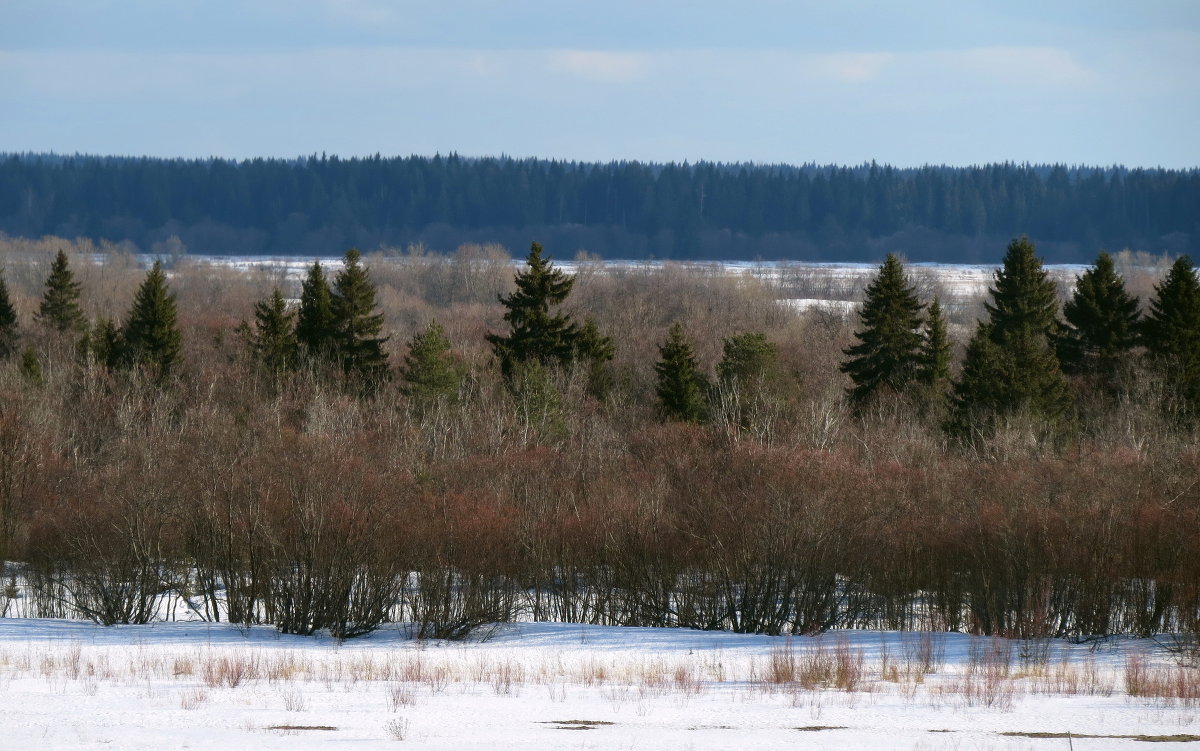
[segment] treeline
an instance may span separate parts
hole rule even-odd
[[[497,242],[519,249],[535,236],[572,254],[581,249],[608,258],[871,260],[892,249],[918,261],[993,262],[996,247],[1023,231],[1039,238],[1046,257],[1057,262],[1087,262],[1102,246],[1176,253],[1200,251],[1196,209],[1200,204],[1200,175],[1195,171],[997,164],[978,167],[901,169],[873,164],[858,167],[697,164],[587,163],[450,156],[340,159],[323,155],[291,160],[180,160],[76,156],[10,155],[0,159],[0,232],[30,237],[50,235],[133,242],[144,252],[176,242],[196,253],[323,255],[332,247],[427,246],[452,248],[463,242]]]
[[[1134,340],[1114,382],[1088,369],[1065,378],[1066,408],[1048,413],[1029,399],[978,402],[963,414],[979,419],[971,432],[954,428],[974,347],[1020,362],[1019,334],[991,337],[1001,322],[1036,339],[1043,353],[1067,334],[1026,328],[997,312],[1038,310],[1004,304],[1005,291],[1045,292],[1040,264],[1027,242],[1016,241],[971,344],[928,347],[930,312],[889,258],[869,290],[860,321],[786,311],[756,282],[667,266],[562,275],[536,247],[515,280],[503,256],[478,249],[397,267],[350,252],[331,280],[315,265],[300,284],[250,273],[229,275],[184,264],[158,298],[174,319],[181,345],[170,361],[98,357],[91,331],[55,325],[59,312],[91,309],[90,290],[116,274],[133,293],[113,339],[125,353],[146,286],[158,288],[161,270],[95,266],[88,255],[7,263],[10,355],[0,367],[0,557],[12,563],[8,608],[33,615],[87,617],[102,623],[143,622],[182,604],[204,617],[349,636],[402,620],[422,636],[459,637],[513,618],[808,634],[834,627],[949,629],[1024,637],[1196,632],[1200,619],[1200,487],[1194,413],[1180,409],[1149,341]],[[907,343],[889,376],[868,380],[850,363],[880,354],[873,328]],[[1158,284],[1150,315],[1166,307],[1175,272]],[[907,311],[909,327],[879,326],[894,310]]]

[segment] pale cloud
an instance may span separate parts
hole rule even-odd
[[[959,50],[912,54],[915,61],[926,61],[953,71],[1003,84],[1045,87],[1075,87],[1092,85],[1101,79],[1098,73],[1085,66],[1068,50],[1051,47],[997,47]]]
[[[888,53],[832,53],[809,57],[809,65],[824,77],[849,83],[863,83],[877,79],[888,65],[896,60],[896,55]]]
[[[858,162],[868,158],[912,164],[1000,159],[1146,164],[1195,164],[1197,151],[1190,133],[1200,113],[1193,81],[1179,71],[1197,70],[1200,60],[1197,31],[1124,33],[1122,44],[1081,46],[1065,40],[914,50],[875,45],[827,50],[811,47],[664,47],[646,44],[623,50],[562,41],[558,48],[401,43],[393,36],[355,45],[340,37],[278,46],[225,49],[186,47],[135,49],[64,45],[58,48],[0,47],[0,100],[7,105],[0,123],[0,144],[9,149],[175,154],[289,155],[324,150],[343,153],[502,153],[579,158],[697,159]],[[1037,131],[1000,126],[1015,112],[1036,113],[1044,122]],[[365,2],[354,19],[386,25],[385,10]],[[610,114],[638,111],[636,123]],[[420,17],[402,21],[407,29],[423,23]],[[529,108],[543,108],[532,123]]]
[[[354,25],[365,29],[378,30],[399,24],[403,19],[400,5],[375,2],[371,0],[321,0],[320,5],[323,9],[328,20],[338,23]],[[295,12],[293,3],[286,3],[279,10],[286,12]]]
[[[315,98],[413,88],[493,86],[552,90],[564,80],[577,82],[580,91],[593,86],[704,92],[707,99],[787,92],[792,95],[869,87],[882,92],[905,88],[937,93],[946,85],[979,89],[1094,90],[1116,84],[1116,71],[1100,72],[1090,69],[1068,51],[1051,47],[996,47],[917,53],[859,52],[814,53],[785,50],[680,50],[625,52],[573,49],[543,51],[435,48],[400,46],[339,47],[247,52],[180,52],[81,50],[0,51],[1,93],[16,96],[35,94],[76,101],[153,101],[159,97],[251,101],[257,97],[287,92]]]
[[[559,50],[548,53],[550,64],[553,69],[591,81],[603,83],[631,83],[644,77],[651,57],[647,54],[588,50]]]

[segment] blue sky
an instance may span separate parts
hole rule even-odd
[[[0,0],[0,150],[225,157],[448,153],[613,160],[859,163],[873,159],[903,166],[1017,161],[1200,167],[1200,2],[1189,0],[846,2],[575,1],[547,0],[404,2],[353,0]]]

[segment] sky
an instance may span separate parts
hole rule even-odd
[[[770,0],[494,0],[0,0],[0,151],[241,158],[339,154],[514,156],[596,161],[616,160],[858,164],[872,160],[901,166],[978,164],[1001,161],[1184,168],[1200,165],[1200,0],[1004,0],[932,0],[925,2]]]

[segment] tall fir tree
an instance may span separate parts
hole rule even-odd
[[[984,301],[993,338],[998,343],[1016,336],[1027,336],[1047,337],[1053,332],[1058,310],[1057,287],[1045,270],[1034,245],[1026,236],[1010,242],[1000,269],[996,272],[994,285],[988,290],[992,301]]]
[[[2,269],[0,271],[0,359],[7,358],[13,354],[17,346],[18,332],[18,316],[11,303],[7,286]]]
[[[950,382],[951,346],[946,319],[941,307],[939,298],[935,297],[928,308],[923,328],[916,375],[917,381],[928,390],[937,393],[944,393]]]
[[[388,357],[382,346],[389,338],[380,336],[384,321],[383,313],[376,311],[376,290],[367,269],[361,265],[361,255],[353,248],[345,252],[343,269],[335,276],[331,301],[335,336],[334,350],[345,374],[369,381],[375,381],[387,375]]]
[[[81,285],[75,281],[69,266],[66,254],[59,249],[52,264],[50,274],[46,280],[44,293],[35,317],[38,322],[58,332],[84,333],[87,327],[87,319],[80,305]]]
[[[593,396],[602,397],[612,389],[614,379],[609,364],[614,359],[616,351],[614,340],[601,333],[594,319],[588,317],[579,331],[576,340],[576,359],[587,364],[587,374],[588,390]]]
[[[112,319],[100,316],[87,339],[87,350],[93,362],[111,369],[120,366],[123,354],[121,336],[121,332]]]
[[[561,305],[570,294],[574,279],[552,265],[551,260],[543,255],[543,247],[535,241],[526,260],[526,268],[515,276],[516,291],[509,295],[500,295],[500,302],[507,309],[503,319],[510,325],[509,335],[488,334],[486,338],[492,345],[505,377],[510,379],[521,365],[535,361],[544,366],[555,364],[568,366],[580,353],[581,341],[579,328],[570,315],[559,312],[551,315],[550,307]]]
[[[915,287],[908,282],[901,264],[896,256],[889,253],[876,276],[866,289],[860,317],[863,329],[854,334],[860,342],[842,351],[849,358],[840,367],[850,377],[854,385],[847,391],[853,403],[860,406],[881,392],[906,393],[918,376],[922,340],[921,331],[921,312],[923,307],[916,294]]]
[[[747,384],[773,379],[778,376],[778,348],[762,332],[747,332],[723,339],[723,356],[717,367],[717,379],[726,385]]]
[[[1080,275],[1071,299],[1064,304],[1063,321],[1056,338],[1056,349],[1063,371],[1068,375],[1079,376],[1093,383],[1110,395],[1116,395],[1119,373],[1137,343],[1139,314],[1137,299],[1127,292],[1122,278],[1116,271],[1112,257],[1106,252],[1101,252],[1093,266]]]
[[[1069,391],[1052,345],[1052,333],[1056,323],[1057,299],[1055,285],[1044,269],[1032,243],[1023,237],[1009,244],[1001,269],[996,272],[994,286],[989,290],[992,300],[984,304],[990,319],[979,323],[966,352],[959,380],[954,386],[952,412],[947,428],[961,437],[989,433],[996,418],[1022,411],[1051,424],[1065,415],[1071,404]]]
[[[437,321],[431,321],[423,331],[416,333],[408,343],[408,349],[398,370],[398,374],[403,382],[402,392],[420,403],[427,403],[438,400],[452,401],[458,396],[464,377],[463,367],[454,355],[444,329]]]
[[[336,334],[331,291],[322,266],[315,260],[303,282],[296,325],[296,338],[301,356],[310,361],[333,361]]]
[[[23,350],[20,362],[20,371],[28,383],[34,386],[43,386],[44,376],[42,365],[33,346],[28,346]]]
[[[744,429],[752,429],[763,425],[761,417],[774,414],[783,400],[782,375],[778,360],[778,347],[761,332],[746,332],[723,339],[723,356],[716,369],[716,387],[710,395],[710,417],[714,422]]]
[[[147,368],[156,381],[162,382],[177,370],[182,361],[182,335],[177,325],[177,313],[175,296],[169,292],[166,276],[160,261],[156,260],[139,288],[121,333],[121,346],[125,361],[130,364]]]
[[[691,344],[685,334],[681,323],[675,322],[670,330],[667,340],[659,346],[660,360],[654,365],[657,378],[656,391],[659,400],[660,412],[666,419],[690,422],[703,422],[707,415],[705,398],[706,380],[700,370]]]
[[[276,376],[286,371],[294,369],[297,363],[298,347],[294,326],[295,315],[287,309],[287,304],[279,289],[275,288],[270,299],[259,301],[255,307],[255,327],[251,337],[251,346],[256,360],[265,371]]]
[[[1200,416],[1200,286],[1192,260],[1186,254],[1175,261],[1163,281],[1157,285],[1146,316],[1140,326],[1141,338],[1152,366],[1161,375],[1172,400],[1174,409],[1187,420]]]

